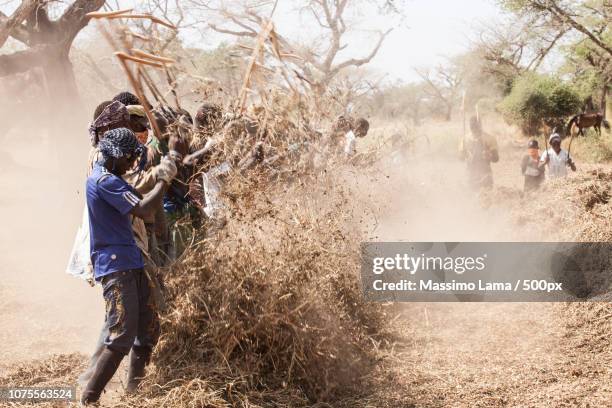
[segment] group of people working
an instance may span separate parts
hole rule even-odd
[[[493,177],[491,163],[499,162],[499,151],[495,137],[483,131],[481,124],[477,117],[471,117],[470,122],[470,133],[462,139],[459,147],[460,157],[466,162],[469,185],[474,189],[491,188],[493,184]],[[537,190],[545,179],[546,170],[548,166],[548,178],[558,178],[567,176],[568,168],[576,172],[575,164],[567,151],[561,148],[561,136],[554,132],[548,139],[549,148],[540,154],[538,141],[533,139],[528,142],[528,152],[521,160],[521,171],[524,178],[524,192]]]
[[[264,152],[257,120],[247,117],[224,116],[219,107],[203,103],[193,119],[188,112],[178,109],[160,108],[147,112],[137,97],[129,92],[122,92],[109,101],[104,102],[96,108],[89,133],[92,146],[87,166],[85,227],[88,237],[87,269],[93,273],[93,281],[101,285],[106,306],[104,324],[88,369],[78,378],[82,387],[81,404],[95,404],[125,356],[130,355],[126,391],[134,392],[138,386],[160,334],[158,313],[164,306],[162,290],[163,283],[157,268],[170,262],[177,251],[172,235],[173,227],[181,217],[191,216],[192,226],[201,218],[216,219],[223,205],[219,200],[222,176],[234,168],[242,170],[252,168],[263,161]],[[327,149],[351,158],[356,152],[356,138],[365,137],[370,125],[364,118],[342,117],[327,135]],[[71,261],[69,271],[79,263]]]
[[[547,141],[550,147],[540,154],[539,145],[537,140],[533,139],[528,142],[528,152],[523,158],[521,162],[521,170],[524,177],[524,192],[533,191],[538,189],[545,178],[546,167],[548,167],[548,177],[553,179],[566,177],[568,173],[568,168],[576,172],[576,166],[568,152],[561,147],[561,136],[556,133],[552,133]]]

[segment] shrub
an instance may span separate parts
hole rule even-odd
[[[521,76],[514,81],[511,92],[500,104],[500,108],[507,119],[519,125],[526,135],[535,135],[543,123],[551,127],[558,126],[564,118],[576,112],[581,107],[581,99],[577,92],[568,84],[555,77],[530,73]]]

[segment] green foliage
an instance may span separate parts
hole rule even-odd
[[[500,107],[506,118],[518,124],[526,135],[534,135],[542,125],[556,126],[562,119],[577,112],[582,104],[580,96],[574,88],[556,77],[535,74],[529,73],[521,76],[514,81],[510,94],[501,102]]]

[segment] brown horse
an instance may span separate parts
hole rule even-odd
[[[584,137],[583,129],[593,127],[599,136],[601,136],[601,127],[602,123],[605,129],[610,130],[610,125],[608,121],[604,118],[602,113],[584,113],[573,116],[568,123],[566,129],[568,135],[569,135],[574,124],[578,129],[578,135],[583,135]]]

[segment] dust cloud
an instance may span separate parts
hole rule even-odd
[[[541,374],[551,371],[565,360],[562,349],[563,330],[553,303],[484,303],[407,303],[394,305],[394,309],[406,327],[406,344],[398,349],[398,381],[408,383],[415,400],[424,406],[439,406],[439,395],[446,395],[443,405],[454,406],[474,406],[490,399],[491,406],[499,402],[488,396],[491,388],[501,395],[511,395],[523,382],[517,371],[535,383]],[[537,231],[524,229],[511,218],[510,209],[502,203],[492,208],[485,208],[479,194],[468,187],[465,166],[451,148],[444,153],[424,151],[411,158],[401,167],[388,166],[382,201],[389,203],[376,231],[376,240],[417,242],[508,241],[526,242],[542,240],[542,236]],[[496,187],[512,189],[518,194],[523,184],[518,165],[523,148],[512,143],[511,130],[507,129],[505,134],[498,134],[498,139],[511,140],[500,146],[500,162],[492,164]]]
[[[63,124],[60,132],[52,133],[47,121],[35,114],[21,113],[20,119],[27,118],[29,123],[22,123],[3,132],[0,147],[0,221],[2,225],[0,233],[0,324],[3,329],[0,333],[0,371],[14,362],[35,359],[58,353],[88,352],[92,349],[103,320],[103,303],[99,288],[92,288],[86,283],[66,274],[65,270],[75,234],[81,219],[84,203],[83,194],[88,144],[87,128],[82,125]]]

